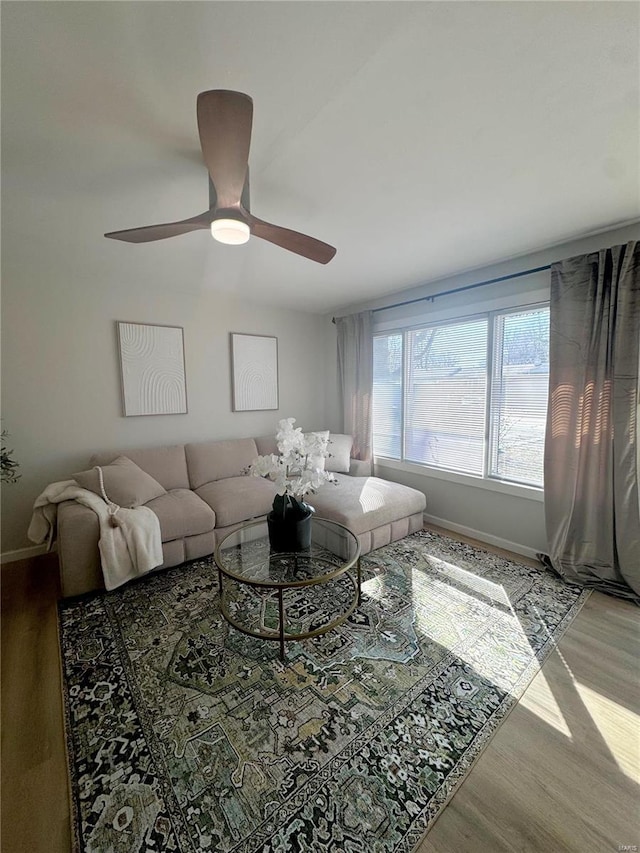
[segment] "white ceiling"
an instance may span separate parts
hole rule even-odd
[[[640,216],[639,74],[640,4],[622,2],[391,2],[26,2],[2,3],[2,211],[4,248],[9,242],[14,263],[34,252],[87,281],[156,282],[159,287],[227,292],[252,300],[324,312],[540,248]],[[254,126],[250,158],[252,210],[259,217],[312,235],[338,247],[335,259],[324,267],[256,239],[241,247],[220,246],[204,231],[156,243],[135,246],[104,239],[103,232],[186,218],[207,208],[207,177],[199,152],[195,107],[197,92],[213,88],[238,89],[254,98]]]

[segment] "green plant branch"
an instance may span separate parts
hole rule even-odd
[[[7,448],[5,439],[9,438],[9,433],[3,429],[1,434],[0,465],[0,482],[5,483],[14,483],[20,479],[21,475],[17,473],[20,464],[12,458],[14,450]]]

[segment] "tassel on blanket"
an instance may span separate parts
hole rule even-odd
[[[99,466],[95,466],[98,472],[100,487],[103,498],[108,505],[109,517],[109,525],[113,528],[121,527],[122,521],[115,516],[120,508],[120,507],[109,499],[105,489],[102,468]]]

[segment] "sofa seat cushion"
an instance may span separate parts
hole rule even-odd
[[[315,509],[318,516],[330,519],[342,524],[358,535],[414,514],[423,512],[426,506],[426,499],[423,493],[407,486],[373,477],[353,477],[336,473],[337,485],[329,483],[322,486],[316,494],[308,496],[307,500]]]
[[[216,515],[210,506],[190,490],[186,489],[173,489],[147,503],[146,506],[153,510],[159,519],[162,541],[166,542],[191,536],[195,536],[210,532],[214,529],[216,522]]]
[[[196,494],[211,507],[215,513],[217,528],[224,527],[266,514],[271,510],[276,491],[276,487],[271,481],[251,476],[241,476],[228,478],[209,483],[197,489]]]

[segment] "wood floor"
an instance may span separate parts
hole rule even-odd
[[[603,853],[607,851],[640,850],[640,611],[635,606],[614,598],[594,593],[498,732],[419,847],[419,853],[509,853]],[[56,557],[50,556],[2,566],[2,727],[1,850],[5,853],[67,853],[70,849],[70,825],[57,642],[57,599]]]

